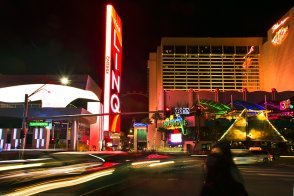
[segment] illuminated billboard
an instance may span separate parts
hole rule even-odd
[[[105,52],[104,89],[104,113],[112,115],[104,115],[104,131],[120,132],[120,116],[117,114],[120,113],[120,103],[119,96],[121,83],[122,63],[122,23],[120,18],[116,12],[112,5],[106,5],[106,29]]]
[[[173,133],[171,134],[170,135],[170,142],[173,143],[182,143],[182,134],[180,133]]]

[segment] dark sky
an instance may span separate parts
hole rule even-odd
[[[95,0],[0,0],[0,74],[57,74],[61,75],[80,74],[89,74],[102,86],[104,50],[105,7],[107,2],[111,2],[115,7],[123,22],[123,77],[122,91],[146,91],[147,74],[146,69],[149,52],[154,52],[159,44],[161,37],[175,36],[188,37],[236,37],[265,36],[268,29],[294,5],[294,0],[249,0],[245,1],[231,0],[215,1],[203,0],[122,0],[117,1]]]

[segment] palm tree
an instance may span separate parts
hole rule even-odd
[[[157,134],[157,126],[158,120],[162,120],[165,118],[158,112],[156,112],[152,114],[151,118],[154,120],[155,124],[155,130],[153,140],[154,140],[154,144],[153,145],[155,151],[155,142]]]
[[[152,120],[149,118],[145,118],[141,120],[141,123],[148,124],[148,125],[152,124]]]

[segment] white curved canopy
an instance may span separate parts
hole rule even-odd
[[[100,101],[96,94],[90,91],[76,88],[68,86],[51,84],[30,84],[26,85],[20,85],[2,88],[0,88],[0,102],[13,103],[24,102],[25,98],[25,94],[29,94],[29,101],[35,101],[42,100],[42,107],[59,107],[63,108],[76,99],[80,98],[85,99],[89,99],[95,101]]]

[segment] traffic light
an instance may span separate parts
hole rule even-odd
[[[171,110],[170,107],[165,107],[164,114],[165,118],[169,117],[170,115]]]
[[[54,144],[56,140],[56,138],[52,137],[50,141],[51,144]]]

